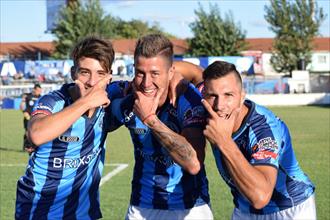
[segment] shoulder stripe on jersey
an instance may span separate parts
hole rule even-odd
[[[49,111],[45,110],[36,110],[31,113],[31,117],[32,117],[38,114],[49,115],[53,114]]]

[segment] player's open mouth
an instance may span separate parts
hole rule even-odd
[[[217,112],[218,116],[222,118],[228,118],[230,114],[229,114],[222,112]]]
[[[158,89],[142,89],[142,91],[141,92],[147,96],[154,96],[156,94],[157,90]]]

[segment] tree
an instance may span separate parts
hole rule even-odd
[[[309,63],[311,58],[311,52],[313,47],[312,42],[314,37],[318,34],[318,30],[321,23],[325,18],[322,8],[318,9],[317,4],[312,0],[296,0],[295,2],[287,0],[271,0],[269,6],[265,6],[265,13],[266,11],[265,19],[271,26],[270,28],[276,35],[274,43],[274,50],[270,61],[274,69],[279,72],[287,72],[291,74],[293,70],[298,69],[298,62],[302,60],[305,61],[305,64]]]
[[[198,10],[193,11],[197,17],[197,20],[193,22],[189,25],[191,29],[194,34],[194,37],[188,41],[190,49],[189,53],[194,56],[229,56],[238,55],[245,47],[245,31],[241,30],[240,24],[235,24],[233,16],[231,12],[225,15],[224,19],[221,17],[219,9],[217,4],[214,5],[210,4],[209,6],[210,12],[206,13],[200,3]]]
[[[154,23],[150,28],[149,23],[134,19],[130,21],[120,21],[118,27],[118,33],[119,37],[124,38],[138,38],[144,35],[154,33],[161,33],[167,36],[172,37],[174,36],[164,32],[163,32],[158,23]]]
[[[53,58],[62,59],[67,59],[74,44],[80,40],[81,38],[92,34],[106,38],[116,37],[117,33],[116,32],[119,20],[120,19],[115,18],[110,15],[105,15],[100,5],[99,0],[90,0],[83,4],[81,0],[75,1],[69,1],[68,5],[67,5],[61,9],[59,18],[60,17],[56,26],[53,32],[56,38],[55,43],[55,50],[53,54],[52,53]]]
[[[65,59],[69,58],[70,52],[74,44],[87,35],[96,35],[101,37],[110,39],[123,38],[137,38],[143,35],[151,33],[162,33],[172,38],[172,35],[163,32],[158,23],[154,23],[150,28],[149,23],[140,21],[141,20],[124,21],[119,18],[110,16],[110,14],[106,15],[102,9],[99,0],[69,0],[67,5],[60,11],[59,19],[53,33],[56,37],[55,44],[55,50],[51,57],[58,59]]]

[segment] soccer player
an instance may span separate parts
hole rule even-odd
[[[203,73],[204,85],[203,94],[204,98],[203,103],[209,114],[208,122],[204,134],[211,143],[214,155],[219,172],[230,188],[233,196],[235,208],[232,215],[232,219],[256,219],[260,220],[279,219],[316,219],[316,213],[314,193],[315,188],[313,184],[300,168],[294,154],[289,131],[286,125],[268,109],[249,100],[245,100],[245,96],[240,75],[233,64],[220,61],[216,61],[205,69]]]
[[[31,93],[27,93],[23,94],[21,103],[20,104],[20,109],[22,110],[24,118],[23,121],[24,130],[25,130],[23,138],[23,151],[27,151],[30,155],[32,153],[34,145],[28,140],[27,135],[27,126],[30,119],[34,104],[40,98],[42,91],[40,84],[35,84]]]
[[[34,108],[28,130],[28,135],[32,142],[37,146],[28,163],[25,175],[20,178],[17,185],[17,191],[15,219],[97,219],[102,217],[99,200],[99,184],[102,172],[105,154],[106,125],[105,108],[110,102],[105,89],[111,78],[111,68],[114,58],[114,51],[110,42],[96,37],[87,37],[81,41],[73,48],[72,55],[74,65],[71,70],[71,75],[75,83],[63,85],[61,89],[41,97]]]
[[[208,184],[204,168],[205,146],[205,140],[202,133],[205,125],[205,111],[201,103],[201,95],[192,84],[187,84],[186,89],[182,95],[177,98],[177,109],[171,104],[168,97],[169,83],[173,76],[174,70],[172,58],[173,54],[173,45],[167,38],[157,34],[142,37],[138,40],[134,55],[135,65],[135,76],[133,80],[133,86],[134,94],[126,96],[125,98],[113,100],[111,106],[114,126],[124,125],[129,129],[134,148],[135,162],[130,203],[125,219],[155,219],[159,220],[166,219],[178,220],[189,219],[214,219],[209,205]]]

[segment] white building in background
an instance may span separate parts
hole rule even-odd
[[[255,62],[254,67],[256,74],[265,75],[265,76],[270,75],[278,74],[272,67],[270,61],[272,54],[273,46],[272,48],[273,42],[273,38],[250,38],[246,40],[248,44],[248,50],[241,52],[245,56],[251,56],[255,57]],[[330,74],[330,40],[329,36],[324,38],[315,38],[313,42],[313,46],[311,63],[305,68],[312,73],[323,73]]]
[[[311,63],[307,66],[307,70],[308,70],[311,72],[324,73],[328,73],[330,72],[329,67],[330,69],[330,51],[316,51],[312,53]]]

